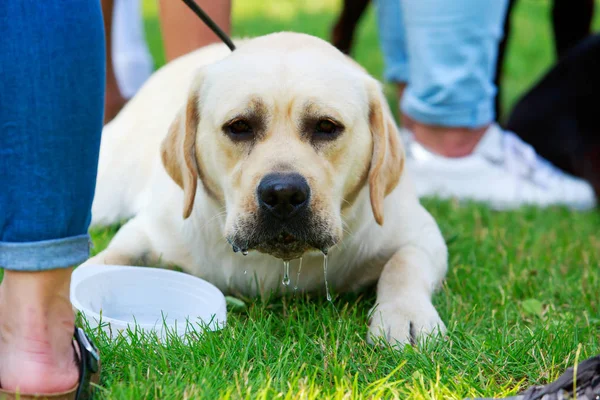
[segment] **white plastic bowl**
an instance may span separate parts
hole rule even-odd
[[[87,265],[76,269],[72,275],[71,290],[71,301],[74,307],[84,315],[92,328],[97,327],[100,323],[106,332],[114,336],[128,328],[142,330],[148,333],[153,331],[163,340],[170,334],[175,333],[183,337],[190,326],[199,331],[203,329],[218,330],[226,325],[226,303],[224,295],[213,285],[201,279],[184,273],[155,268],[107,265]]]

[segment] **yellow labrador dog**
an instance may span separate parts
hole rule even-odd
[[[435,288],[439,286],[447,270],[447,249],[435,221],[419,202],[408,176],[403,171],[404,155],[397,128],[378,82],[327,42],[304,34],[278,33],[240,42],[232,54],[224,45],[213,45],[182,57],[156,72],[124,109],[104,130],[95,200],[93,206],[93,225],[102,225],[131,218],[118,232],[107,249],[88,262],[98,264],[160,263],[180,266],[187,272],[212,282],[223,291],[253,295],[273,291],[284,293],[297,285],[300,291],[323,291],[326,283],[323,269],[324,253],[328,253],[327,283],[335,292],[354,291],[377,282],[377,303],[370,322],[369,341],[381,336],[392,343],[406,343],[445,328],[431,300]],[[291,260],[292,285],[282,284],[283,260]],[[299,281],[294,282],[299,265],[299,259],[303,260]]]

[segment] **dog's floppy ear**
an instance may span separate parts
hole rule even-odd
[[[170,126],[168,134],[163,141],[161,147],[161,156],[163,164],[170,177],[184,190],[183,218],[187,219],[190,215],[192,211],[194,203],[199,175],[195,149],[196,143],[197,130],[199,121],[199,92],[202,80],[198,77],[192,85],[186,104],[176,117]]]
[[[395,189],[398,183],[404,166],[404,152],[397,127],[381,88],[379,82],[372,80],[369,84],[369,121],[373,144],[373,151],[368,180],[370,188],[370,197],[373,214],[378,224],[383,226],[384,218],[384,198]]]

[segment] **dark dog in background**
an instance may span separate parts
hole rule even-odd
[[[600,99],[600,36],[591,36],[591,26],[594,9],[594,0],[553,0],[552,21],[555,50],[558,62],[517,104],[509,115],[505,127],[514,132],[534,147],[539,154],[563,170],[590,182],[600,198],[600,121],[598,114]],[[331,38],[333,45],[346,54],[351,54],[356,27],[370,2],[369,0],[344,0],[342,10],[333,28]],[[502,78],[504,62],[512,28],[511,19],[517,0],[509,0],[504,28],[505,34],[500,44],[494,82],[499,89]],[[500,90],[496,99],[496,115],[502,116]]]
[[[600,44],[600,34],[587,38],[572,49],[566,52],[557,64],[514,106],[506,124],[506,128],[516,133],[524,140],[533,146],[538,153],[558,167],[571,174],[587,180],[594,188],[596,196],[600,198]]]
[[[554,39],[554,46],[557,59],[560,60],[572,49],[591,34],[591,27],[594,10],[594,0],[554,0],[552,11],[552,24]],[[519,2],[516,0],[509,0],[507,12],[505,19],[504,30],[504,37],[499,45],[499,49],[494,83],[499,89],[501,86],[501,82],[508,41],[510,40],[512,29],[512,20],[511,16],[515,6]],[[501,91],[499,90],[496,99],[496,115],[499,116],[503,115],[501,108]]]

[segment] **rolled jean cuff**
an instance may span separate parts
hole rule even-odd
[[[403,95],[401,107],[402,112],[418,122],[426,124],[448,127],[457,127],[476,128],[484,126],[494,121],[495,115],[493,100],[485,101],[474,104],[459,105],[453,104],[448,106],[431,104],[421,101],[411,93],[409,88]]]
[[[32,242],[0,242],[0,267],[8,270],[28,272],[33,272],[72,267],[82,263],[89,258],[90,244],[90,240],[89,235],[85,234],[61,239]]]

